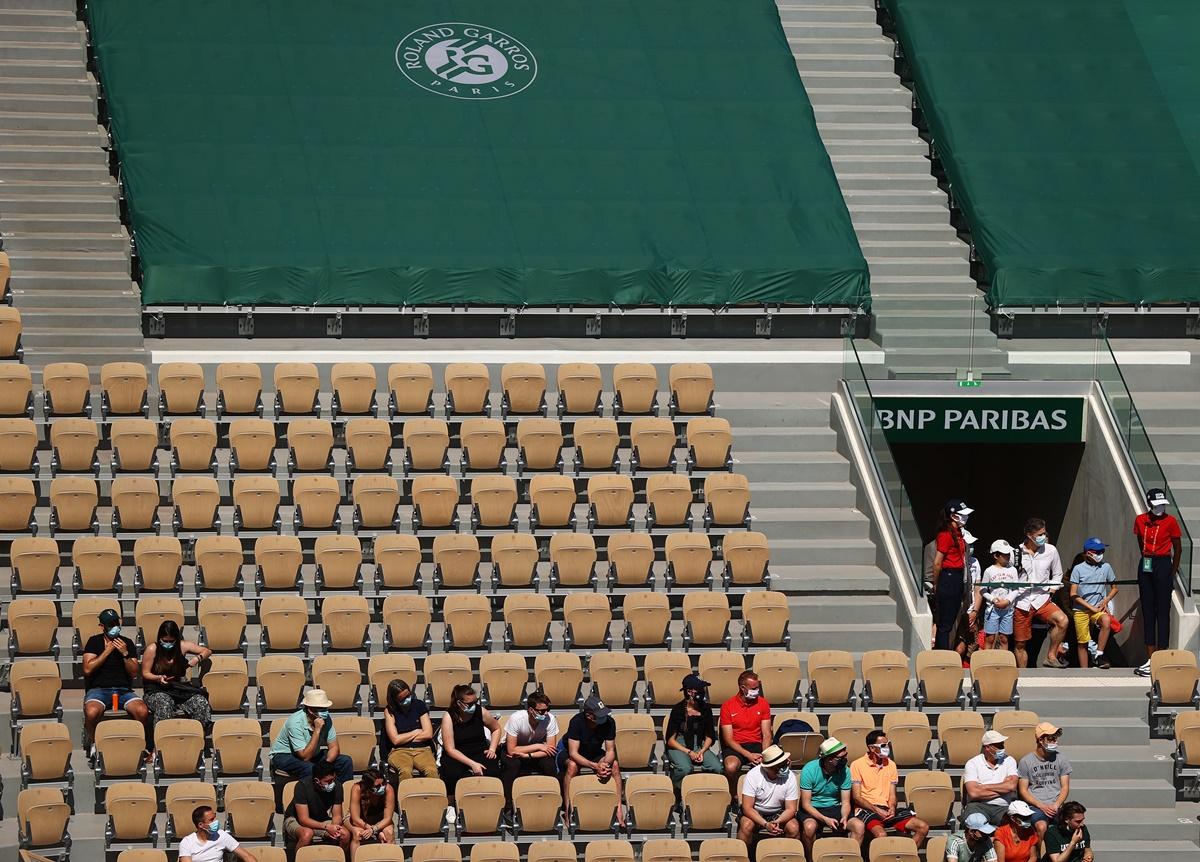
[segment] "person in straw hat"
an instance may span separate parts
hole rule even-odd
[[[300,709],[288,717],[270,748],[270,763],[272,771],[280,771],[299,779],[310,779],[315,764],[323,760],[333,765],[339,785],[353,778],[353,765],[350,757],[341,754],[329,712],[332,702],[323,690],[314,687],[305,694]]]
[[[799,838],[798,816],[800,792],[795,777],[791,772],[788,754],[777,745],[771,745],[762,751],[762,760],[745,775],[741,791],[741,813],[738,836],[749,848],[759,830],[769,837]]]

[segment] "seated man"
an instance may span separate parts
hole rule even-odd
[[[562,779],[564,814],[570,815],[570,780],[584,769],[592,770],[603,783],[612,780],[618,799],[616,818],[619,825],[624,825],[624,811],[620,801],[623,797],[622,783],[615,745],[615,723],[611,717],[611,711],[597,695],[591,695],[584,703],[581,711],[572,718],[557,748],[557,767]]]
[[[862,821],[871,838],[883,838],[890,829],[912,837],[917,847],[921,847],[929,831],[929,825],[917,817],[911,808],[897,806],[898,769],[890,757],[890,745],[885,731],[875,729],[866,735],[867,753],[850,765],[852,803],[856,806],[853,816]]]
[[[308,846],[316,842],[337,844],[348,854],[352,836],[349,828],[342,825],[344,793],[342,783],[336,779],[333,763],[322,761],[313,766],[310,778],[300,780],[297,784],[292,802],[287,806],[283,825],[286,843],[297,848]]]
[[[823,830],[828,829],[837,834],[847,834],[861,845],[864,835],[863,821],[851,816],[851,778],[847,765],[848,753],[844,744],[832,736],[820,745],[818,758],[810,761],[802,768],[800,776],[801,815],[803,819],[801,835],[807,857],[811,858],[813,844]]]
[[[332,703],[322,689],[313,689],[304,694],[302,708],[287,718],[278,736],[272,743],[270,753],[272,771],[282,771],[303,781],[313,775],[314,765],[324,762],[330,763],[335,771],[339,785],[353,778],[353,764],[349,757],[341,754],[329,712]]]
[[[960,818],[964,823],[971,814],[980,813],[992,827],[998,826],[1007,814],[1009,804],[1017,798],[1018,780],[1018,768],[1015,759],[1007,755],[1004,745],[1008,738],[993,729],[983,734],[981,753],[966,762],[962,778],[963,802]]]
[[[762,762],[747,772],[742,785],[738,836],[748,847],[752,845],[756,831],[762,830],[770,837],[799,838],[799,826],[797,818],[799,807],[799,788],[790,769],[788,754],[775,744],[762,751]]]
[[[1046,862],[1093,862],[1094,856],[1091,844],[1091,837],[1085,822],[1086,807],[1077,801],[1067,801],[1060,807],[1056,821],[1049,826],[1045,836]]]
[[[84,744],[89,747],[94,739],[95,728],[108,709],[123,710],[131,718],[148,726],[149,710],[142,698],[132,687],[134,677],[141,672],[134,642],[121,634],[121,617],[111,608],[105,608],[99,615],[101,632],[89,637],[83,649],[82,662],[85,684],[84,711]]]
[[[992,836],[996,829],[982,813],[974,813],[965,818],[964,832],[951,835],[946,845],[946,862],[997,862],[998,857],[993,845]]]
[[[719,734],[723,758],[723,769],[729,783],[731,798],[736,796],[736,785],[742,768],[746,766],[754,767],[760,763],[762,750],[772,743],[772,724],[770,707],[762,693],[760,678],[752,671],[747,670],[738,676],[738,693],[722,705],[719,714]]]
[[[185,835],[180,839],[178,847],[178,862],[223,862],[229,853],[239,862],[255,862],[256,858],[240,845],[227,831],[220,829],[214,809],[208,806],[199,806],[192,811],[192,818],[195,831]]]
[[[507,804],[511,805],[512,785],[518,777],[525,775],[543,775],[557,778],[557,746],[560,729],[551,711],[550,699],[542,692],[538,691],[528,696],[525,709],[511,714],[505,725],[505,764],[502,775]]]

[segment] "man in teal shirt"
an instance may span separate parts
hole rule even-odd
[[[836,834],[848,834],[861,846],[864,835],[864,825],[861,820],[851,817],[851,776],[847,765],[848,755],[845,745],[831,736],[820,745],[818,758],[807,763],[800,772],[801,814],[803,818],[802,837],[807,857],[811,859],[813,843],[825,828]]]
[[[289,716],[270,748],[270,769],[285,772],[301,780],[311,779],[314,764],[322,758],[333,765],[339,784],[353,779],[353,763],[350,757],[341,754],[329,712],[332,703],[322,689],[312,689],[304,695],[301,709]]]

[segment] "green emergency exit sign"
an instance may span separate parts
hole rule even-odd
[[[981,386],[982,381],[971,379],[966,379],[957,381],[958,388],[973,388]]]
[[[1078,443],[1084,441],[1084,400],[1080,398],[1002,397],[897,397],[876,397],[875,402],[876,425],[890,442],[907,443],[1030,443]]]

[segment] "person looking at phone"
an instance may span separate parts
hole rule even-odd
[[[211,720],[210,704],[203,690],[189,683],[187,676],[188,670],[211,657],[211,650],[196,643],[184,640],[178,624],[169,618],[161,623],[154,642],[145,648],[141,663],[141,670],[146,696],[146,702],[155,723],[177,717],[194,719],[207,726]]]

